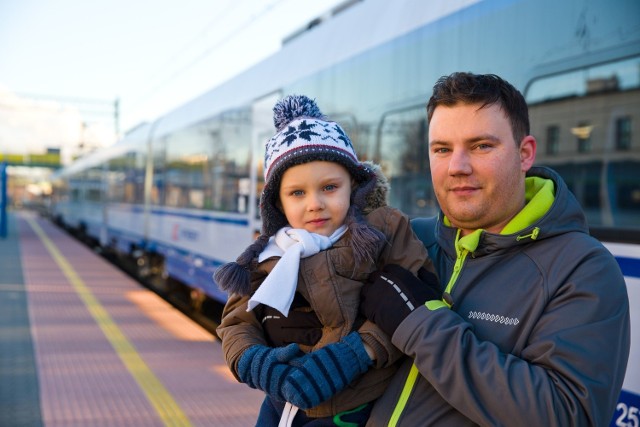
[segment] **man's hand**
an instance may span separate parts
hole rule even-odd
[[[395,264],[383,266],[383,269],[372,274],[362,288],[361,295],[360,311],[368,319],[377,325],[391,337],[399,325],[413,310],[427,301],[441,299],[442,291],[435,275],[422,267],[418,272],[418,277],[414,276],[411,272]]]

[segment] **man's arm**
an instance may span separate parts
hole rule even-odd
[[[411,357],[423,376],[453,407],[480,425],[512,425],[525,419],[528,426],[607,425],[613,413],[625,372],[630,342],[629,310],[625,284],[614,259],[603,249],[586,256],[550,299],[519,357],[502,351],[492,342],[478,339],[471,325],[456,313],[445,308],[432,311],[423,306],[409,314],[393,334],[392,341],[402,351]]]

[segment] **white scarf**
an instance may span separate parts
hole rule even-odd
[[[273,256],[280,256],[280,259],[249,301],[247,311],[251,310],[261,303],[278,310],[286,317],[294,298],[298,277],[300,259],[308,257],[331,247],[347,230],[347,226],[343,225],[329,237],[309,232],[303,229],[294,229],[290,227],[282,227],[269,241],[266,247],[258,257],[259,262]]]

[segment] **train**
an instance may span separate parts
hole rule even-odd
[[[612,425],[637,426],[640,415],[640,164],[640,4],[637,0],[447,0],[422,1],[347,0],[285,38],[279,51],[225,82],[151,122],[136,127],[115,144],[82,157],[54,175],[50,213],[56,221],[102,250],[132,261],[141,277],[152,277],[175,292],[183,293],[195,311],[205,312],[227,300],[211,278],[216,268],[238,256],[260,231],[259,199],[263,183],[264,142],[275,133],[271,107],[286,94],[303,94],[315,99],[325,114],[342,125],[349,134],[360,159],[380,164],[391,185],[389,203],[413,217],[436,215],[438,208],[431,184],[427,145],[426,103],[437,78],[458,71],[499,74],[522,91],[530,107],[532,134],[538,139],[537,165],[549,165],[561,174],[586,211],[591,233],[603,242],[617,258],[626,280],[631,305],[632,341],[630,360],[621,397]]]

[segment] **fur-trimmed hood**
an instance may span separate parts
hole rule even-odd
[[[371,192],[365,198],[366,202],[362,210],[362,214],[366,215],[378,208],[388,205],[388,194],[390,189],[390,185],[385,175],[383,174],[381,166],[370,161],[366,161],[361,163],[374,172],[376,179],[376,184]]]

